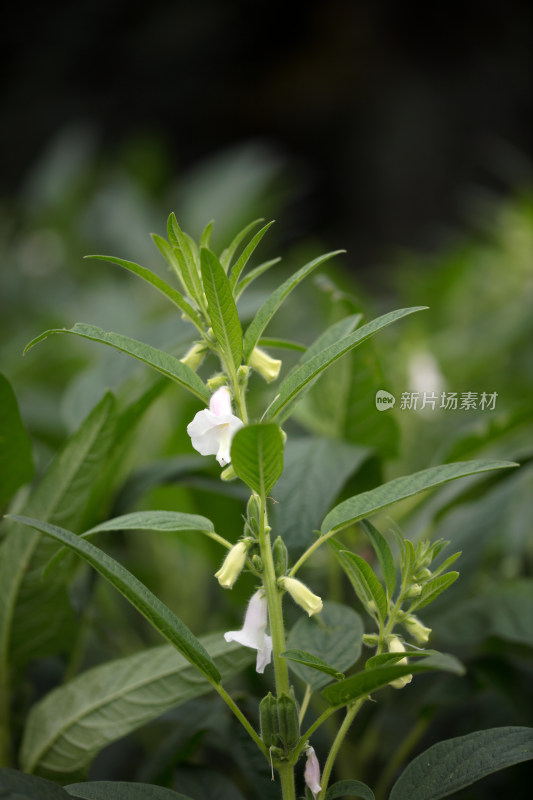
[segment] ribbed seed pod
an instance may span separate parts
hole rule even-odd
[[[260,722],[261,738],[267,748],[278,745],[279,722],[278,721],[278,705],[275,697],[269,692],[261,701],[259,705]]]
[[[281,738],[287,747],[291,748],[295,746],[299,739],[300,735],[297,707],[294,698],[283,692],[277,701],[279,724],[279,731]]]

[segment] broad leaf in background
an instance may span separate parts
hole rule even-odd
[[[362,800],[375,800],[374,794],[370,788],[365,784],[356,780],[347,780],[345,781],[339,781],[328,788],[326,795],[326,800],[337,800],[337,798],[352,797],[360,798]]]
[[[338,496],[348,478],[358,470],[371,454],[367,449],[333,439],[313,437],[297,438],[290,437],[286,443],[283,474],[277,483],[274,494],[276,502],[271,511],[273,529],[281,536],[291,553],[299,553],[308,547],[314,540],[313,531],[318,529],[325,513]]]
[[[282,421],[287,415],[287,411],[292,408],[293,400],[316,378],[339,359],[354,348],[367,340],[379,331],[396,321],[415,312],[423,309],[423,307],[415,307],[393,311],[380,317],[365,325],[337,342],[330,345],[299,366],[286,377],[279,388],[278,394],[268,410],[268,419],[279,416]]]
[[[364,628],[361,617],[350,607],[329,601],[324,601],[322,613],[309,618],[301,617],[291,630],[287,639],[288,648],[310,653],[328,664],[340,673],[346,672],[358,659],[361,653]],[[288,667],[305,683],[309,683],[313,690],[323,687],[331,681],[331,677],[291,660]]]
[[[279,426],[272,424],[257,424],[246,426],[237,432],[232,442],[231,453],[232,464],[237,475],[255,492],[262,497],[266,497],[283,472],[283,436]]]
[[[243,348],[242,331],[229,280],[215,254],[205,247],[201,249],[201,267],[203,284],[207,300],[210,318],[214,334],[224,354],[231,354],[234,370],[241,364]]]
[[[37,520],[20,516],[13,516],[12,518],[48,535],[67,546],[91,565],[105,578],[175,647],[213,683],[220,681],[220,675],[208,653],[183,622],[142,583],[119,563],[87,541],[62,528]]]
[[[50,781],[31,775],[26,775],[11,769],[0,769],[0,799],[5,800],[72,800],[73,795],[68,794],[65,790]]]
[[[8,664],[19,667],[33,658],[68,648],[74,628],[74,618],[65,585],[65,573],[60,570],[46,581],[42,581],[42,569],[57,548],[37,532],[30,533],[18,524],[8,523],[5,539],[0,546],[0,673],[0,696],[7,696]],[[76,529],[82,522],[95,484],[113,444],[116,422],[114,397],[107,395],[92,411],[79,429],[66,443],[32,493],[22,510],[29,515],[66,524]]]
[[[488,775],[513,765],[533,758],[533,728],[510,726],[479,731],[435,744],[412,761],[401,774],[391,791],[389,800],[439,800],[456,792]]]
[[[359,523],[361,527],[370,541],[379,561],[388,596],[392,598],[396,584],[396,574],[393,555],[386,539],[368,520],[363,520]]]
[[[210,394],[203,382],[193,370],[173,356],[166,353],[149,345],[119,334],[105,331],[95,326],[77,322],[71,329],[51,329],[44,332],[29,343],[25,348],[25,352],[42,340],[53,334],[62,334],[69,333],[110,346],[133,357],[150,366],[171,379],[203,401],[207,406],[209,402]]]
[[[88,766],[96,754],[104,747],[174,707],[210,691],[211,685],[193,666],[170,645],[163,645],[92,668],[49,693],[31,709],[27,722],[20,754],[21,767],[29,773],[40,767],[56,772],[69,773]],[[235,643],[227,643],[221,634],[211,634],[199,640],[215,663],[223,681],[239,672],[255,660],[254,652]]]
[[[259,309],[246,331],[244,337],[244,361],[248,362],[253,351],[266,327],[280,306],[293,289],[316,268],[333,257],[346,251],[339,250],[325,254],[309,262],[296,272],[275,290]]]
[[[283,652],[281,655],[292,662],[305,665],[305,666],[323,673],[337,680],[343,679],[345,676],[329,664],[317,657],[301,650],[291,649]]]
[[[333,549],[338,560],[348,577],[359,599],[365,608],[375,616],[376,612],[379,619],[384,624],[388,610],[388,604],[385,592],[380,582],[368,562],[357,554],[345,550],[331,539],[330,544]]]
[[[21,419],[16,398],[9,382],[4,375],[0,374],[0,507],[13,495],[18,488],[33,478],[33,467],[31,445],[30,440]]]
[[[440,654],[436,656],[425,657],[418,662],[414,662],[404,665],[382,666],[365,670],[328,687],[322,691],[322,695],[330,705],[335,707],[345,705],[372,693],[388,685],[391,681],[412,673],[431,671],[445,671],[460,675],[464,673],[464,668],[454,657],[447,654]]]
[[[71,784],[65,787],[68,796],[84,800],[191,800],[191,798],[167,788],[140,783],[101,781]]]
[[[468,461],[434,467],[403,477],[388,482],[374,489],[355,496],[344,501],[330,511],[322,523],[321,530],[322,534],[338,531],[394,503],[419,493],[459,478],[498,469],[503,469],[518,466],[514,463],[505,461]]]

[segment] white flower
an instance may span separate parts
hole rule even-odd
[[[272,639],[266,632],[268,616],[268,609],[266,597],[263,589],[259,589],[251,598],[248,605],[242,630],[226,632],[223,636],[227,642],[235,641],[246,647],[257,650],[256,671],[263,674],[266,665],[270,663],[272,650]]]
[[[211,397],[208,409],[199,411],[187,427],[187,432],[191,438],[192,445],[201,455],[215,455],[220,466],[225,466],[231,462],[230,452],[231,442],[234,435],[243,426],[243,422],[232,413],[230,392],[226,386],[222,386]]]
[[[403,622],[404,626],[413,638],[421,645],[427,643],[432,629],[423,625],[419,619],[414,615],[409,615]]]
[[[307,746],[305,750],[307,758],[304,774],[305,782],[316,800],[317,795],[321,791],[320,778],[320,766],[314,748],[311,746]]]
[[[405,652],[405,647],[402,641],[397,636],[393,636],[388,644],[388,651],[392,653],[400,653]],[[407,674],[390,682],[390,685],[397,689],[401,689],[402,688],[412,681],[412,674]],[[396,662],[397,665],[403,665],[408,663],[407,657],[405,657]]]
[[[246,561],[246,556],[250,540],[241,540],[232,547],[227,554],[220,569],[214,574],[223,588],[231,589],[242,570]]]
[[[256,346],[252,352],[250,359],[250,366],[254,369],[269,383],[277,379],[282,364],[281,360],[273,358]]]
[[[283,577],[279,579],[280,585],[289,592],[295,601],[307,612],[309,616],[321,612],[323,605],[322,600],[319,596],[314,594],[307,586],[297,579],[290,577]]]

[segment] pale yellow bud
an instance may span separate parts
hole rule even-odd
[[[420,595],[422,591],[422,587],[421,584],[414,583],[416,584],[412,584],[408,591],[406,593],[405,597],[409,599],[415,598],[416,597]]]
[[[246,559],[246,554],[249,546],[249,542],[243,540],[234,545],[228,552],[220,569],[214,574],[223,588],[231,589],[243,569]]]
[[[255,370],[269,383],[273,381],[278,377],[282,363],[280,359],[275,359],[259,348],[255,347],[252,352],[250,359],[250,366]]]
[[[418,644],[425,644],[427,643],[432,629],[423,625],[417,617],[413,615],[409,615],[402,623],[412,637],[416,640]]]
[[[392,653],[398,653],[405,652],[405,647],[401,640],[397,637],[393,635],[388,644],[388,650]],[[390,685],[397,689],[401,689],[412,681],[412,675],[409,674],[398,678],[390,682]],[[405,657],[396,662],[399,665],[407,664],[409,660]]]
[[[194,344],[180,361],[187,366],[188,366],[194,371],[199,368],[204,358],[207,351],[205,345],[199,343]]]
[[[304,584],[295,578],[289,577],[283,577],[279,579],[280,585],[289,592],[292,597],[310,616],[320,612],[323,606],[322,599],[316,595]]]

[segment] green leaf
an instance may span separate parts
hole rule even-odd
[[[267,337],[262,337],[259,341],[259,346],[294,350],[300,352],[305,352],[307,347],[297,342],[283,339]]]
[[[0,796],[1,800],[67,800],[73,796],[68,794],[59,786],[45,779],[31,775],[24,774],[11,769],[0,769]]]
[[[291,661],[305,665],[312,669],[314,669],[324,673],[338,680],[345,678],[344,673],[340,672],[330,665],[321,659],[307,652],[297,649],[290,649],[281,653],[281,656],[286,658]]]
[[[234,254],[241,243],[246,237],[259,223],[263,221],[262,217],[251,222],[236,235],[228,247],[222,253],[220,257],[220,262],[226,274]]]
[[[209,247],[210,243],[211,236],[214,223],[214,220],[211,220],[205,227],[201,235],[200,242],[200,247]]]
[[[241,280],[235,287],[234,292],[235,301],[237,301],[248,286],[261,275],[273,266],[281,261],[281,257],[277,257],[261,264],[249,272],[246,277]]]
[[[8,693],[8,665],[11,664],[11,674],[33,658],[65,651],[74,637],[75,621],[67,593],[65,571],[60,571],[45,583],[41,580],[42,570],[57,546],[36,532],[31,534],[19,524],[7,523],[5,537],[0,546],[0,696]],[[108,393],[92,411],[80,427],[62,447],[22,508],[25,514],[70,525],[76,529],[83,525],[94,486],[112,448],[116,427],[115,401]]]
[[[327,791],[326,796],[326,800],[334,800],[348,796],[358,797],[362,800],[375,800],[374,794],[370,788],[365,784],[357,780],[345,780],[333,784]]]
[[[78,783],[64,787],[69,796],[84,800],[192,800],[191,798],[167,788],[143,783],[102,781],[94,781],[96,782]]]
[[[267,417],[272,418],[280,414],[291,401],[301,392],[317,377],[332,364],[355,347],[361,344],[379,331],[403,317],[423,309],[423,307],[413,307],[415,308],[402,309],[391,312],[376,319],[338,341],[330,345],[299,366],[286,377],[279,388],[279,393],[269,409]]]
[[[181,229],[173,212],[168,217],[167,228],[167,232],[169,241],[173,248],[174,254],[178,262],[182,279],[190,296],[202,307],[203,293],[198,270],[189,238]]]
[[[335,542],[330,540],[331,545],[339,562],[347,575],[359,599],[363,605],[373,616],[377,616],[384,624],[388,611],[388,602],[382,586],[369,564],[360,556],[345,550]]]
[[[273,220],[261,228],[254,236],[237,260],[231,270],[230,277],[230,285],[233,292],[242,272],[251,256],[261,240],[270,227],[274,224]]]
[[[517,726],[509,726],[479,731],[437,743],[415,758],[404,770],[392,788],[389,800],[439,800],[466,787],[488,775],[513,765],[533,758],[533,728]]]
[[[379,561],[389,598],[392,598],[396,584],[396,574],[393,555],[386,539],[375,526],[367,520],[362,520],[360,524],[362,528],[370,540]]]
[[[441,654],[424,659],[419,663],[411,663],[404,665],[383,666],[365,670],[328,687],[322,691],[322,696],[332,706],[339,707],[366,696],[388,685],[391,681],[409,674],[430,671],[445,671],[454,673],[459,675],[464,674],[464,667],[453,657],[446,654]]]
[[[34,528],[50,536],[70,548],[92,566],[107,580],[178,650],[212,682],[220,682],[220,674],[205,649],[182,621],[143,584],[120,564],[95,546],[70,532],[57,526],[22,516],[13,516],[12,519]]]
[[[89,255],[84,257],[108,262],[120,266],[129,271],[137,275],[160,291],[164,295],[169,299],[181,310],[183,314],[193,322],[200,331],[204,330],[201,317],[183,297],[179,292],[150,270],[142,266],[130,261],[110,256],[100,255]]]
[[[340,530],[396,502],[456,479],[493,470],[514,467],[518,465],[507,461],[466,461],[429,468],[405,477],[397,478],[374,489],[360,494],[348,499],[332,509],[323,521],[321,528],[323,534]]]
[[[286,442],[283,473],[276,485],[275,494],[276,503],[272,509],[272,527],[284,540],[291,553],[302,552],[314,541],[313,532],[319,527],[325,513],[338,496],[349,477],[358,471],[370,456],[370,450],[340,441],[323,437],[290,438]]]
[[[198,515],[186,513],[169,511],[158,511],[154,510],[129,513],[106,521],[83,533],[83,537],[87,537],[103,531],[120,530],[145,530],[179,532],[184,531],[214,532],[213,523],[208,518]]]
[[[408,649],[404,652],[398,653],[383,653],[369,658],[365,665],[365,669],[369,669],[377,667],[395,664],[407,655],[410,658],[416,658],[441,655],[442,654],[435,650],[412,650]]]
[[[272,293],[259,309],[246,331],[244,337],[244,359],[247,364],[252,352],[264,330],[282,303],[293,289],[316,268],[338,254],[345,251],[340,250],[325,254],[313,260],[296,272]]]
[[[87,339],[105,344],[130,355],[155,369],[176,382],[207,404],[209,403],[210,394],[202,381],[194,371],[173,356],[151,346],[122,335],[104,331],[98,327],[82,323],[76,323],[72,329],[49,329],[31,341],[26,347],[25,352],[42,340],[53,334],[71,333]]]
[[[362,640],[364,629],[361,617],[350,607],[330,601],[324,601],[322,613],[309,617],[301,617],[291,630],[287,639],[287,645],[292,650],[301,650],[314,656],[329,665],[339,673],[344,673],[355,663],[361,654]],[[309,683],[313,691],[329,683],[328,677],[302,664],[291,662],[288,667],[305,683]]]
[[[16,398],[9,382],[4,375],[0,374],[0,506],[10,498],[18,488],[29,481],[33,476],[32,450],[30,440],[22,422]]]
[[[234,368],[237,369],[241,362],[243,344],[241,327],[229,280],[215,254],[206,248],[201,249],[201,264],[202,278],[212,326],[215,336],[220,345],[225,356],[231,356]]]
[[[460,573],[453,571],[442,575],[438,576],[429,581],[423,586],[421,594],[413,601],[410,607],[410,611],[424,607],[431,603],[444,591],[458,579]]]
[[[197,673],[196,669],[170,645],[163,645],[100,665],[86,671],[67,683],[53,690],[32,707],[26,724],[20,757],[23,768],[27,771],[43,768],[57,772],[69,773],[87,767],[101,749],[171,709],[210,691],[212,685]],[[213,633],[200,640],[219,670],[223,681],[250,665],[255,659],[254,652],[235,643],[226,643],[221,633]]]
[[[283,471],[283,449],[284,445],[282,433],[278,425],[272,424],[257,424],[249,425],[237,431],[232,441],[231,454],[232,464],[237,475],[255,492],[262,497],[267,496]]]

